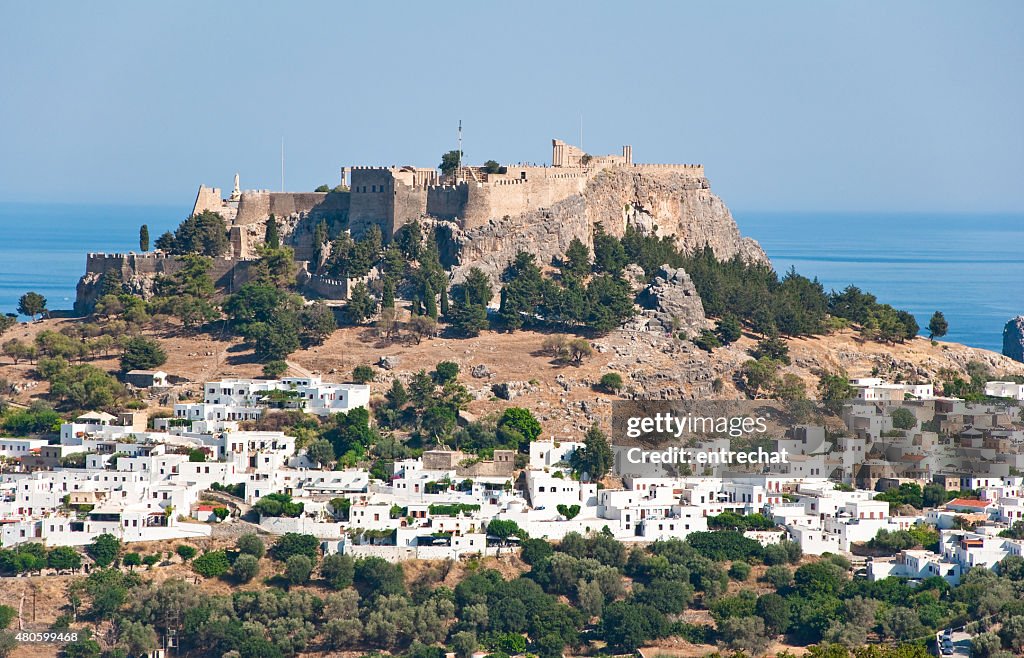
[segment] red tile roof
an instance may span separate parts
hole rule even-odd
[[[990,502],[981,500],[957,498],[948,502],[947,506],[971,507],[978,508],[984,508],[989,506]]]

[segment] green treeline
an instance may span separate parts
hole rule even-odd
[[[873,582],[851,576],[850,561],[830,553],[808,561],[794,543],[762,545],[730,530],[693,533],[688,537],[628,547],[602,530],[585,536],[572,532],[557,544],[529,537],[511,521],[495,521],[486,530],[499,542],[518,536],[526,572],[510,577],[473,561],[454,585],[447,585],[452,563],[416,564],[415,578],[406,573],[407,565],[373,557],[321,554],[319,539],[290,532],[268,547],[255,534],[241,536],[234,548],[203,551],[181,543],[173,553],[146,555],[125,552],[116,538],[106,534],[85,549],[101,565],[71,584],[76,608],[59,618],[54,630],[110,622],[117,631],[106,638],[114,648],[132,654],[151,649],[158,638],[175,631],[181,640],[181,655],[287,656],[300,652],[383,652],[406,658],[440,658],[448,650],[464,658],[479,650],[498,657],[530,653],[542,658],[588,653],[629,654],[659,639],[675,637],[749,655],[762,655],[776,638],[809,649],[814,658],[923,658],[937,629],[965,625],[976,634],[973,653],[984,658],[996,658],[1024,647],[1024,558],[1005,557],[998,572],[983,568],[971,569],[955,589],[937,577],[913,584],[894,578]],[[27,545],[0,555],[0,565],[7,573],[28,573],[47,567],[77,572],[82,566],[74,550]],[[243,584],[263,574],[263,587],[213,594],[184,579],[148,579],[147,572],[173,562],[185,564],[200,578]],[[101,655],[89,633],[82,630],[74,655]],[[683,621],[687,610],[702,610],[714,620],[714,626]]]

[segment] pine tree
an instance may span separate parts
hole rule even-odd
[[[146,252],[149,250],[150,240],[148,225],[144,224],[140,227],[139,240],[140,249],[142,252]]]
[[[353,324],[359,324],[373,315],[376,311],[376,303],[370,295],[367,287],[365,283],[359,282],[353,288],[345,310],[346,319]]]
[[[599,481],[611,469],[613,458],[607,436],[596,423],[586,433],[583,447],[578,449],[570,456],[570,467],[579,475],[587,474],[592,482]]]
[[[582,242],[579,238],[574,237],[571,242],[566,252],[561,269],[563,277],[570,276],[583,277],[591,270],[590,255],[590,250]]]
[[[463,289],[464,293],[462,297],[456,296],[452,305],[450,314],[446,317],[453,330],[463,335],[471,337],[476,336],[489,327],[487,309],[485,305],[472,303],[469,298],[469,292]]]
[[[112,295],[116,295],[121,294],[123,282],[120,271],[111,269],[106,271],[101,277],[99,286],[100,290],[99,296]]]
[[[940,338],[946,335],[948,331],[948,322],[941,311],[936,311],[931,318],[928,327],[930,334],[930,339]]]
[[[733,314],[728,314],[719,320],[716,326],[716,333],[723,344],[728,345],[738,340],[742,335],[742,328],[738,319]]]
[[[389,407],[395,410],[402,408],[410,399],[405,387],[398,378],[393,380],[391,388],[385,394]]]
[[[46,312],[46,306],[47,302],[45,297],[35,292],[26,292],[19,300],[17,310],[23,315],[30,316],[34,322],[35,316]]]

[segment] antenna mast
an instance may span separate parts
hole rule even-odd
[[[457,178],[461,173],[462,142],[462,123],[460,118],[458,126],[458,137],[457,166]]]

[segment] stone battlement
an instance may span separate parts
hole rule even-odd
[[[704,166],[696,164],[637,164],[632,161],[632,146],[624,146],[621,155],[591,155],[577,147],[558,140],[552,140],[552,165],[542,166],[521,163],[504,167],[502,173],[485,173],[477,167],[465,167],[442,179],[431,169],[406,166],[377,167],[359,166],[342,168],[343,178],[351,174],[351,192],[350,225],[353,235],[360,236],[376,224],[387,239],[408,222],[426,216],[455,222],[465,231],[503,217],[514,217],[552,206],[575,195],[581,194],[594,177],[606,171],[667,173],[695,179],[704,177]]]
[[[630,166],[636,170],[644,171],[647,170],[663,172],[677,172],[694,176],[704,177],[704,166],[700,164],[634,164]]]
[[[623,146],[621,154],[594,155],[558,139],[552,141],[552,159],[549,165],[521,163],[502,167],[501,173],[487,173],[481,167],[468,166],[442,177],[436,169],[431,167],[363,165],[341,167],[341,181],[349,191],[334,193],[288,193],[239,189],[237,176],[231,198],[223,199],[219,188],[201,186],[195,206],[196,213],[208,208],[223,213],[233,232],[232,253],[243,256],[252,252],[252,239],[236,239],[235,233],[260,238],[260,227],[271,213],[279,218],[312,216],[334,218],[346,223],[353,236],[360,237],[373,226],[378,226],[387,240],[406,223],[425,216],[456,222],[464,230],[506,217],[514,217],[546,208],[584,192],[587,185],[603,172],[618,172],[671,174],[691,179],[703,179],[703,164],[638,164],[633,162],[632,146]]]

